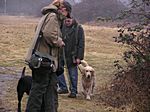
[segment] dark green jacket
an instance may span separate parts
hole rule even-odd
[[[85,40],[84,31],[81,25],[80,25],[76,22],[74,22],[74,24],[72,26],[68,27],[64,25],[62,28],[62,32],[64,43],[65,41],[65,60],[68,67],[73,67],[71,66],[77,65],[73,63],[73,60],[78,58],[78,59],[82,60],[84,57]]]

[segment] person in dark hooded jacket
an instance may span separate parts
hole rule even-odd
[[[66,64],[68,72],[69,84],[70,93],[68,97],[72,98],[76,98],[76,94],[78,93],[77,89],[78,79],[78,71],[77,67],[81,60],[83,60],[84,56],[84,47],[85,42],[84,31],[81,25],[78,24],[75,19],[71,18],[67,18],[66,20],[65,18],[64,24],[62,29],[63,39],[65,43],[64,54],[64,63]],[[58,91],[59,94],[64,94],[69,93],[67,85],[65,79],[64,74],[63,74],[58,77],[58,82],[59,86]]]
[[[54,61],[53,59],[54,63],[52,69],[44,68],[46,67],[41,67],[34,69],[32,69],[32,85],[31,90],[29,96],[28,102],[27,103],[26,112],[57,112],[58,104],[57,84],[57,76],[56,72],[59,65],[58,64],[60,52],[59,52],[61,48],[65,45],[63,41],[62,40],[61,28],[61,24],[65,18],[68,14],[70,10],[71,5],[67,2],[63,1],[63,2],[58,1],[60,0],[54,0],[56,1],[41,10],[44,18],[40,20],[44,20],[41,24],[40,21],[37,27],[36,34],[38,34],[39,28],[39,26],[42,26],[40,30],[42,33],[42,37],[41,37],[35,50],[41,53],[42,54],[46,54],[46,56],[50,56],[53,57]],[[26,62],[28,62],[30,59],[32,52],[31,52],[33,48],[31,48],[35,45],[36,41],[33,41],[32,45],[30,49],[26,58]],[[35,39],[38,36],[40,35],[35,35]],[[45,62],[47,61],[45,60],[41,60]]]

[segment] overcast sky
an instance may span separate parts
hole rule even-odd
[[[119,0],[122,2],[126,4],[128,4],[129,0]],[[78,2],[76,3],[83,1],[81,0],[66,0],[69,1],[73,1]]]
[[[122,2],[126,4],[128,4],[129,0],[119,0]]]

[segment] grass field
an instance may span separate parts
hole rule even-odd
[[[121,59],[122,52],[124,51],[124,48],[120,45],[114,42],[113,38],[112,37],[116,35],[117,35],[117,28],[112,28],[100,26],[95,26],[83,25],[83,27],[85,31],[86,39],[85,56],[85,60],[95,69],[96,73],[96,81],[95,96],[91,99],[93,100],[89,101],[85,100],[81,94],[80,79],[80,74],[79,77],[79,94],[77,98],[78,99],[70,99],[65,95],[59,95],[59,112],[115,112],[131,112],[124,108],[114,108],[109,106],[103,102],[100,98],[102,93],[109,83],[114,76],[114,72],[115,68],[114,69],[113,62],[116,60]],[[1,30],[0,37],[0,59],[1,57],[0,63],[0,67],[8,68],[8,69],[0,71],[0,74],[7,74],[16,75],[20,73],[24,65],[24,58],[29,47],[33,36],[34,36],[35,29],[38,19],[32,18],[17,17],[5,16],[0,16],[0,32]],[[5,97],[1,98],[3,106],[11,109],[11,112],[16,112],[17,106],[17,99],[16,90],[17,82],[18,78],[13,80],[12,80],[7,83],[8,87],[6,90],[7,90]],[[24,111],[28,96],[24,96],[22,106]],[[30,74],[30,70],[28,69],[26,74]]]

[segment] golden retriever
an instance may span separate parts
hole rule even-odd
[[[85,97],[87,100],[91,100],[91,96],[93,95],[93,91],[95,86],[95,70],[90,66],[88,64],[85,60],[81,60],[81,64],[78,66],[80,71],[82,75],[81,81],[83,90],[83,93]]]

